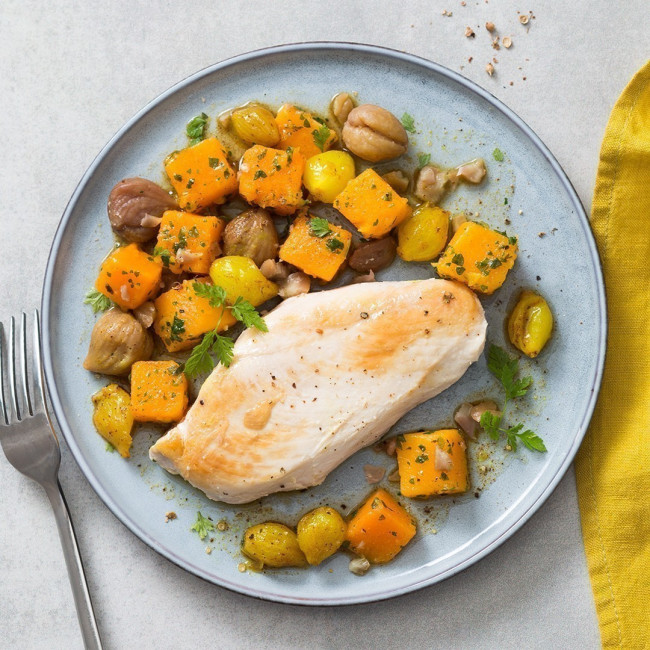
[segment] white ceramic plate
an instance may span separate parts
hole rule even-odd
[[[49,258],[43,297],[45,372],[54,408],[65,438],[86,477],[107,506],[133,533],[170,560],[208,581],[246,594],[277,601],[314,605],[360,603],[395,596],[447,578],[483,557],[510,536],[539,508],[560,480],[575,455],[590,418],[601,379],[606,331],[605,299],[598,256],[582,206],[562,169],[536,135],[513,113],[491,95],[459,75],[430,62],[398,52],[363,45],[316,43],[283,46],[246,54],[210,67],[179,83],[144,108],[115,135],[86,172],[63,215]],[[144,428],[137,433],[131,460],[107,452],[91,421],[91,394],[107,381],[84,371],[81,365],[95,318],[82,300],[113,240],[104,206],[111,187],[123,177],[144,176],[160,182],[164,156],[186,145],[185,122],[203,110],[213,118],[223,110],[256,99],[275,105],[288,101],[325,113],[331,95],[343,90],[358,92],[359,101],[380,104],[399,116],[408,111],[418,126],[409,150],[413,167],[419,152],[429,152],[433,161],[451,166],[481,155],[488,163],[488,181],[477,188],[464,187],[445,201],[447,209],[469,211],[496,228],[506,228],[519,237],[520,258],[502,290],[483,300],[489,324],[488,341],[504,345],[503,320],[522,286],[538,290],[549,300],[558,323],[551,342],[535,362],[522,361],[523,370],[535,378],[534,388],[512,417],[521,419],[544,439],[549,453],[507,452],[497,445],[486,462],[475,458],[486,442],[471,445],[473,490],[469,495],[408,504],[420,523],[418,535],[394,561],[359,578],[348,572],[348,556],[339,553],[316,569],[239,573],[239,547],[244,529],[252,522],[276,519],[295,524],[301,513],[323,503],[349,510],[369,493],[361,468],[365,463],[393,465],[387,457],[366,449],[342,464],[321,486],[299,493],[272,496],[246,507],[217,504],[148,460],[147,450],[160,431]],[[398,432],[450,425],[455,405],[483,395],[502,396],[482,359],[452,388],[406,415],[391,431]],[[202,543],[189,529],[199,509],[215,521],[226,519],[230,527]],[[380,279],[433,277],[431,266],[396,264],[380,274]],[[504,162],[496,162],[491,153],[497,147],[505,153]],[[176,512],[178,519],[164,523],[168,511]],[[476,470],[479,464],[489,467],[485,476]]]

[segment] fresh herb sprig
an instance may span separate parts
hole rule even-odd
[[[191,526],[190,531],[196,532],[201,540],[203,540],[207,537],[208,533],[215,530],[214,523],[208,518],[204,517],[200,511],[197,511],[197,518],[194,524]]]
[[[419,153],[418,156],[418,168],[421,169],[430,163],[431,158],[431,154],[429,153]]]
[[[234,342],[232,338],[219,334],[220,320],[216,327],[205,334],[202,340],[193,350],[184,367],[185,373],[190,377],[209,372],[214,368],[213,354],[223,366],[229,367],[233,357]],[[265,321],[250,302],[239,296],[231,306],[226,304],[227,293],[222,287],[195,281],[192,286],[194,291],[198,296],[208,299],[210,306],[215,308],[222,307],[229,309],[233,317],[248,327],[253,327],[263,332],[268,331]]]
[[[204,139],[205,128],[209,118],[206,113],[202,112],[201,114],[191,119],[186,126],[186,133],[190,141],[191,146],[196,144]]]
[[[512,450],[516,450],[519,441],[530,450],[546,453],[547,449],[542,439],[530,429],[523,430],[525,425],[519,424],[505,428],[502,425],[508,401],[526,395],[532,383],[532,377],[528,376],[521,378],[517,378],[519,367],[518,359],[512,358],[501,348],[495,345],[491,345],[488,351],[488,369],[500,380],[505,392],[504,406],[500,415],[487,411],[482,414],[480,424],[485,431],[493,440],[497,440],[502,436],[506,437],[507,444]]]
[[[115,306],[115,304],[106,296],[94,288],[87,292],[83,302],[89,305],[93,311],[93,313],[97,313],[105,311]]]

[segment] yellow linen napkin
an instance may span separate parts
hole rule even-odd
[[[602,145],[592,209],[592,227],[601,253],[607,293],[609,333],[602,389],[589,430],[576,459],[577,485],[583,537],[600,626],[602,645],[606,648],[650,648],[650,65],[649,61],[629,83],[613,109]]]

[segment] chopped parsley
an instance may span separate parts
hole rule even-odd
[[[414,118],[406,112],[402,115],[401,122],[405,130],[410,133],[415,133],[416,131],[415,127]]]
[[[204,517],[200,511],[197,511],[197,518],[194,524],[191,526],[190,531],[196,532],[201,540],[205,539],[207,537],[208,533],[215,530],[215,527],[212,521],[208,518]]]
[[[325,151],[325,146],[330,135],[330,130],[326,124],[322,124],[319,128],[312,131],[312,134],[315,145],[322,151]]]
[[[462,266],[464,263],[464,257],[462,254],[458,253],[452,257],[452,264],[459,265],[457,266]]]
[[[266,178],[267,176],[267,174],[262,170],[260,169],[256,171],[254,175],[253,180],[257,180],[260,178]]]
[[[169,269],[171,260],[171,253],[166,249],[158,246],[154,248],[153,255],[160,257],[164,267]]]
[[[186,133],[190,141],[190,146],[194,145],[203,140],[204,138],[205,128],[209,119],[206,113],[202,112],[201,114],[191,119],[186,126]]]
[[[91,307],[93,313],[97,313],[105,311],[113,307],[114,305],[113,301],[97,290],[93,288],[87,292],[83,302]]]
[[[310,234],[316,237],[323,238],[329,236],[333,232],[330,227],[330,223],[326,219],[318,217],[312,217],[309,221]]]
[[[327,248],[332,252],[337,252],[344,248],[343,242],[335,236],[331,238],[326,242]]]
[[[221,160],[218,158],[209,157],[208,159],[209,165],[211,168],[216,169],[223,165],[222,164]]]
[[[493,151],[493,157],[495,161],[502,162],[504,159],[504,154],[499,148],[495,148]]]
[[[429,164],[431,159],[431,155],[428,153],[419,153],[418,156],[418,168],[422,168]]]
[[[185,333],[185,324],[184,320],[180,319],[176,313],[170,326],[170,340],[173,341],[177,341],[177,342],[182,340],[181,334]]]

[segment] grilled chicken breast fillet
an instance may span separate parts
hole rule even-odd
[[[320,484],[333,469],[359,449],[376,442],[404,413],[446,389],[460,378],[483,351],[487,323],[482,308],[474,293],[463,285],[444,280],[432,279],[419,281],[366,283],[289,298],[266,316],[267,334],[248,328],[235,343],[233,360],[229,368],[219,365],[206,380],[185,419],[156,442],[150,449],[150,457],[171,473],[180,475],[211,498],[233,504],[249,502],[274,492],[300,489]]]

